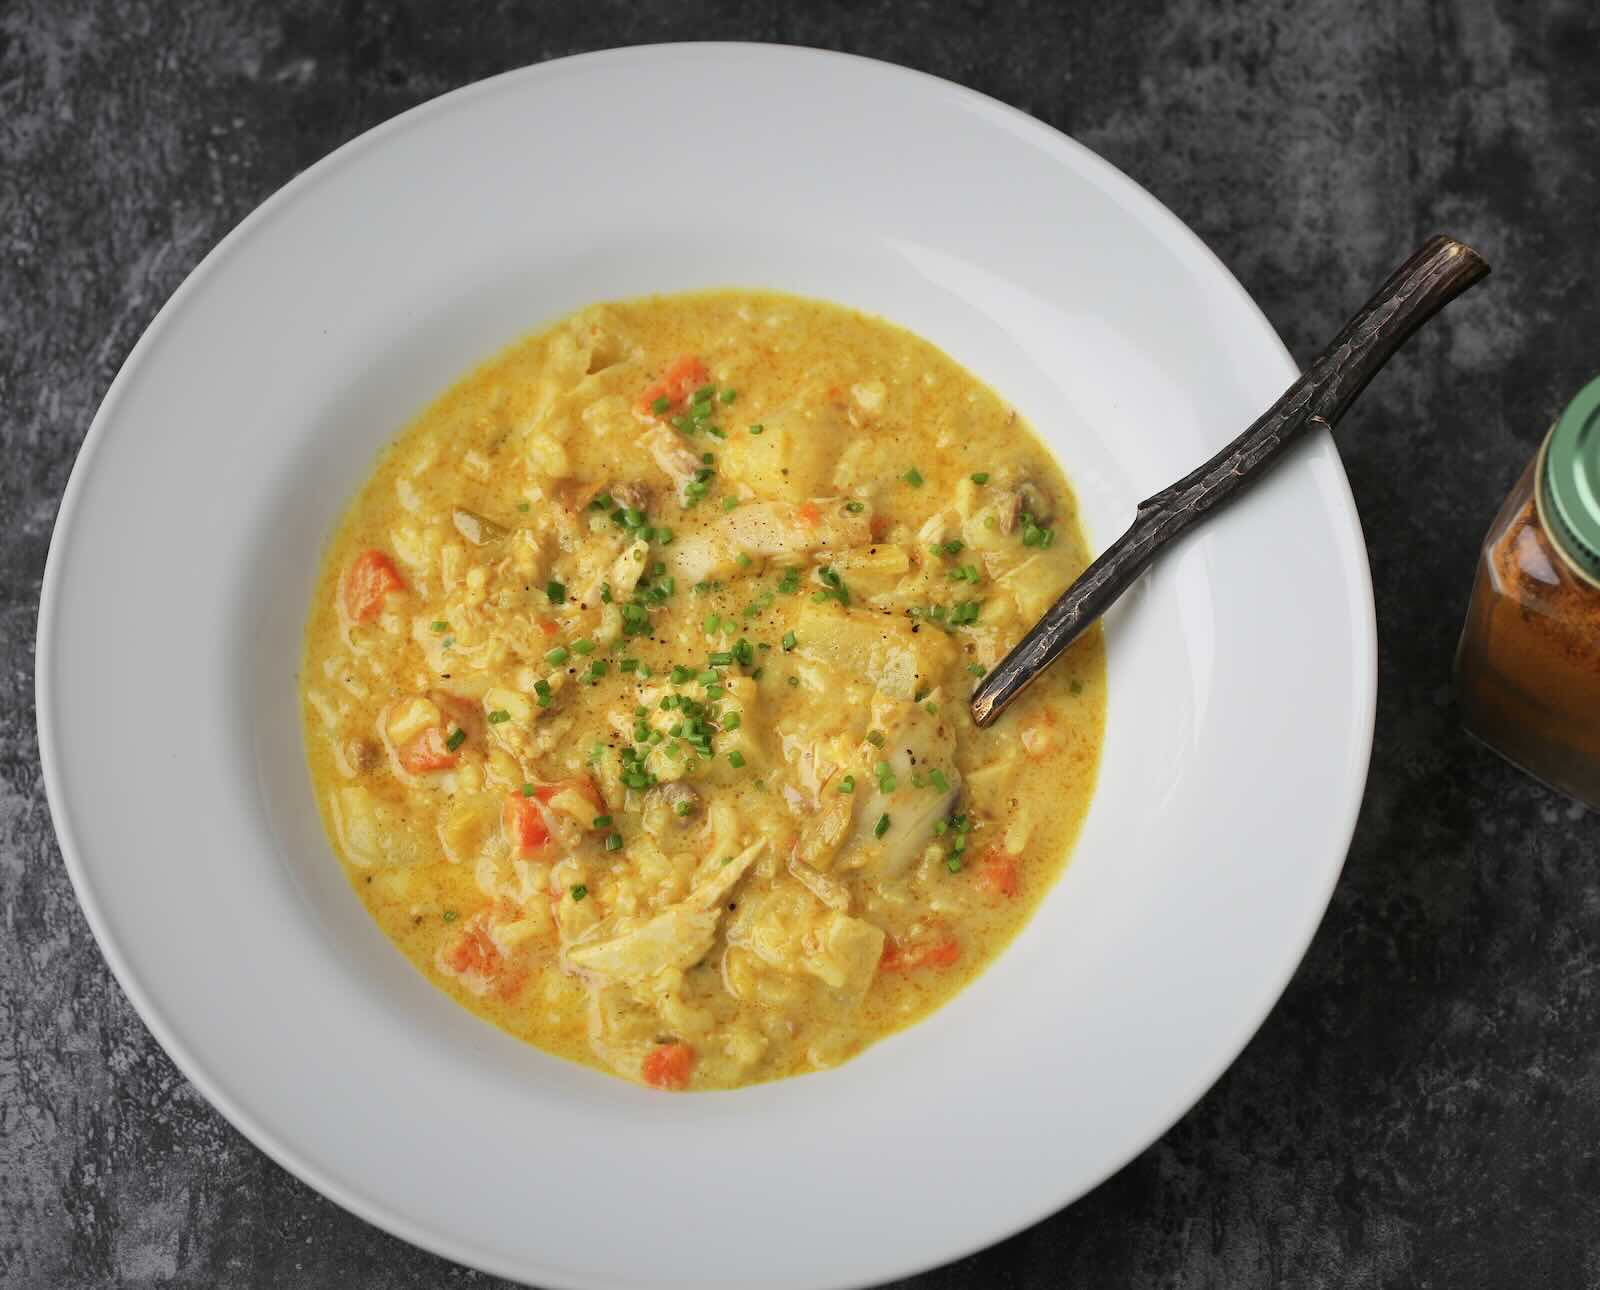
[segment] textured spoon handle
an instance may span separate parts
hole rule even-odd
[[[1265,474],[1312,424],[1330,428],[1405,340],[1444,305],[1489,273],[1489,266],[1473,249],[1451,237],[1435,236],[1400,266],[1306,370],[1258,420],[1208,461],[1166,489],[1139,504],[1132,525],[1070,587],[975,690],[970,705],[977,725],[988,726],[1028,684],[1121,596],[1164,547]]]

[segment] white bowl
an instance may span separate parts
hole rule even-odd
[[[303,764],[295,684],[303,621],[322,542],[376,452],[431,395],[518,334],[594,300],[715,284],[770,286],[858,305],[921,332],[1013,400],[1065,463],[1097,549],[1119,533],[1137,500],[1181,475],[1254,418],[1296,372],[1274,332],[1228,273],[1170,213],[1104,162],[1028,117],[952,85],[879,63],[784,47],[697,45],[631,49],[546,63],[453,93],[366,134],[285,187],[209,255],[152,323],[105,398],[66,492],[47,566],[38,640],[37,693],[44,775],[66,865],[109,964],[158,1039],[202,1093],[265,1152],[338,1203],[407,1240],[481,1269],[554,1287],[838,1287],[897,1277],[1000,1239],[1078,1197],[1166,1130],[1238,1054],[1289,979],[1322,914],[1351,836],[1368,760],[1374,706],[1374,617],[1363,542],[1343,471],[1326,437],[1306,444],[1260,488],[1169,556],[1108,623],[1110,701],[1101,783],[1068,873],[1015,944],[950,1007],[833,1072],[718,1095],[665,1097],[548,1057],[475,1020],[418,976],[366,917],[324,841]]]

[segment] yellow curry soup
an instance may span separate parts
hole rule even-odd
[[[721,291],[597,305],[513,346],[452,387],[390,446],[340,522],[310,611],[301,686],[311,778],[327,827],[356,891],[382,929],[427,977],[472,1011],[547,1051],[661,1088],[720,1089],[832,1066],[941,1005],[1000,952],[1062,869],[1092,792],[1104,722],[1104,662],[1098,633],[1085,639],[991,731],[975,729],[965,707],[972,686],[1087,562],[1071,491],[1059,468],[1011,407],[936,348],[896,326],[839,307],[766,292]]]

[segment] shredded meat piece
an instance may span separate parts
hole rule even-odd
[[[647,510],[651,499],[650,489],[646,484],[636,481],[613,483],[608,490],[611,497],[622,506],[643,512]]]

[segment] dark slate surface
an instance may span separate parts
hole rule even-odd
[[[907,64],[977,87],[1073,134],[1150,188],[1216,248],[1304,359],[1401,253],[1442,227],[1482,247],[1497,271],[1378,380],[1339,436],[1371,547],[1382,643],[1374,767],[1353,851],[1329,915],[1289,992],[1236,1066],[1166,1138],[1071,1210],[979,1256],[904,1284],[920,1287],[1600,1286],[1600,881],[1597,819],[1518,775],[1458,734],[1448,687],[1450,659],[1479,535],[1558,404],[1600,368],[1596,267],[1600,234],[1600,9],[1589,0],[1330,0],[1138,2],[793,6],[780,0],[561,0],[557,3],[234,3],[207,11],[154,1],[0,0],[0,967],[0,1286],[427,1287],[490,1281],[415,1251],[344,1213],[272,1165],[216,1115],[174,1070],[113,982],[74,903],[55,846],[40,780],[31,693],[36,602],[52,520],[81,436],[118,365],[159,306],[206,251],[259,201],[333,147],[415,103],[502,69],[604,45],[721,36],[831,46]]]

